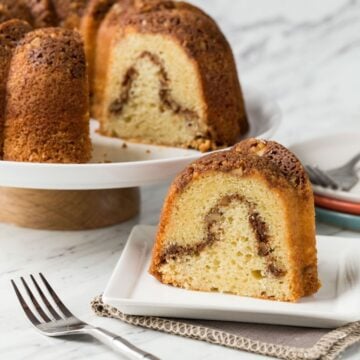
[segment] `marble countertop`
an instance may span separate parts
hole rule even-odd
[[[343,130],[360,131],[360,70],[360,0],[287,0],[192,0],[217,19],[234,49],[242,82],[257,88],[277,100],[284,113],[284,122],[274,138],[286,145],[302,140]],[[100,230],[79,232],[55,232],[28,230],[2,224],[0,228],[0,357],[7,360],[28,359],[91,359],[98,360],[120,358],[96,342],[88,343],[45,338],[34,331],[25,319],[10,288],[9,279],[33,272],[43,271],[76,315],[84,320],[118,333],[137,345],[164,359],[264,359],[263,357],[177,337],[129,326],[115,320],[98,318],[91,313],[89,303],[94,296],[101,293],[120,255],[132,227],[136,224],[156,224],[167,187],[167,183],[142,190],[142,211],[138,217],[124,224]],[[360,237],[360,233],[354,233],[318,223],[318,234]],[[360,346],[356,346],[347,353],[345,359],[359,359]]]

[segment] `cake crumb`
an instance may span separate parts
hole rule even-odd
[[[127,149],[128,147],[127,143],[124,142],[122,145],[123,150],[124,149]]]
[[[148,148],[146,151],[147,154],[150,154],[151,152]]]

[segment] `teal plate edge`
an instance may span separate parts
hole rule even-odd
[[[316,207],[316,220],[322,222],[336,226],[344,229],[351,230],[360,231],[360,215],[353,215],[334,211],[318,207]]]

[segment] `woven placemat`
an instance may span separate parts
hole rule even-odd
[[[103,303],[101,295],[92,301],[91,305],[96,314],[100,316],[118,319],[129,324],[166,333],[203,341],[236,349],[288,360],[335,360],[350,346],[360,341],[360,321],[349,324],[336,329],[324,329],[297,327],[268,325],[216,321],[177,319],[171,319],[147,316],[135,316],[123,314],[117,309]]]

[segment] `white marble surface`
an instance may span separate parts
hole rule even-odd
[[[234,48],[242,81],[260,89],[278,101],[284,113],[284,123],[274,138],[286,144],[327,133],[338,132],[343,129],[360,132],[360,39],[360,1],[352,0],[235,0],[193,0],[218,20]],[[89,303],[93,296],[101,293],[122,250],[132,226],[138,223],[156,224],[167,185],[163,185],[142,190],[142,212],[140,216],[124,224],[110,228],[84,232],[52,232],[28,230],[0,224],[0,358],[9,360],[26,359],[114,359],[120,357],[96,343],[79,342],[45,338],[33,331],[21,312],[10,287],[9,280],[28,273],[41,271],[45,273],[73,311],[83,319],[112,330],[163,359],[264,359],[262,357],[190,340],[129,326],[114,320],[97,318],[90,312]],[[360,237],[360,234],[318,224],[318,233],[322,234]],[[346,354],[345,359],[358,359],[360,351],[359,345]]]

